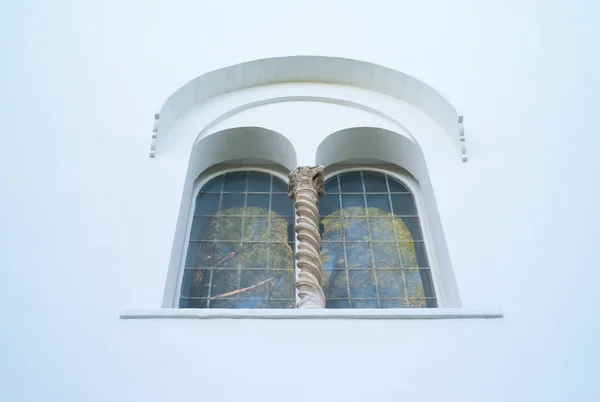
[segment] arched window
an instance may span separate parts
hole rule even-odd
[[[291,308],[295,307],[294,272],[294,234],[293,230],[294,214],[293,203],[287,196],[287,184],[273,175],[255,171],[239,171],[222,174],[205,183],[198,193],[194,209],[181,285],[179,307],[184,308]]]
[[[325,183],[326,194],[319,199],[322,238],[321,255],[324,270],[323,277],[323,289],[326,295],[328,308],[372,308],[437,307],[435,293],[422,229],[414,196],[406,185],[388,174],[370,171],[353,171],[331,177]]]

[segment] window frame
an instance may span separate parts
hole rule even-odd
[[[179,304],[183,283],[183,278],[185,271],[185,266],[190,240],[193,219],[196,205],[195,201],[203,186],[212,180],[227,173],[240,172],[256,172],[268,174],[283,181],[286,185],[289,184],[289,177],[280,171],[262,166],[246,165],[236,165],[229,167],[222,165],[216,167],[209,172],[205,172],[198,177],[194,184],[194,188],[186,226],[185,241],[181,251],[175,294],[173,298],[173,308],[180,309]],[[296,259],[294,258],[295,281],[297,279],[299,270]],[[294,243],[293,256],[297,251],[297,236],[295,232],[294,237]],[[298,296],[298,291],[294,286],[294,296],[296,303],[300,300]],[[296,211],[294,206],[294,227],[296,223]],[[268,309],[271,310],[296,310],[294,309]],[[239,309],[222,309],[225,310],[230,310],[234,311]]]
[[[341,174],[351,172],[373,172],[388,175],[405,185],[413,195],[422,232],[426,255],[429,262],[431,275],[437,303],[437,308],[422,308],[428,310],[444,307],[443,287],[440,282],[438,264],[433,241],[418,181],[402,168],[395,165],[384,165],[380,166],[367,164],[349,164],[347,165],[333,165],[327,168],[324,181]],[[180,309],[179,304],[183,282],[183,277],[185,270],[185,261],[189,246],[192,224],[196,205],[195,201],[203,186],[213,179],[226,173],[251,171],[269,174],[289,185],[289,178],[281,169],[250,165],[233,165],[229,167],[221,165],[202,174],[195,180],[192,200],[188,214],[184,244],[181,251],[175,294],[173,298],[173,308]],[[293,260],[296,281],[299,271],[295,257]],[[297,233],[294,237],[294,257],[297,251]],[[295,300],[299,303],[298,291],[295,287]],[[349,311],[366,310],[362,308],[350,308]],[[294,207],[294,226],[297,218],[296,211]],[[298,309],[267,309],[285,311]],[[235,311],[239,309],[221,309]],[[377,309],[381,311],[390,309]]]
[[[377,165],[363,164],[347,164],[343,165],[334,165],[327,168],[324,177],[324,182],[334,177],[344,173],[355,172],[371,172],[385,174],[397,180],[408,188],[412,194],[414,198],[425,247],[425,252],[429,262],[431,275],[436,299],[437,307],[423,309],[428,310],[444,307],[443,287],[441,284],[439,276],[438,261],[436,257],[434,244],[425,210],[424,201],[422,197],[418,181],[411,175],[399,166],[386,164],[381,167],[377,167]],[[348,310],[361,310],[363,309],[351,309]]]

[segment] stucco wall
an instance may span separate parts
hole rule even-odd
[[[597,5],[587,2],[512,1],[482,2],[258,2],[115,2],[82,3],[26,1],[3,6],[0,42],[0,150],[0,223],[0,393],[5,401],[49,401],[280,400],[533,401],[597,401],[600,395],[595,373],[599,321],[596,292],[600,262],[596,232],[600,223],[597,154],[599,125],[595,115],[599,107]],[[381,64],[415,76],[440,90],[464,114],[469,160],[464,165],[450,143],[440,145],[438,158],[427,161],[459,291],[465,306],[502,308],[505,318],[492,320],[379,321],[273,320],[194,320],[124,321],[117,318],[123,308],[160,306],[185,179],[189,156],[177,142],[167,143],[155,160],[148,157],[153,114],[170,94],[193,78],[223,66],[260,58],[300,54],[340,56]],[[282,115],[273,117],[285,131],[286,123]]]

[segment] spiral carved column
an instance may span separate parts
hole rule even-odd
[[[300,271],[296,283],[300,300],[297,304],[297,308],[325,308],[325,297],[322,287],[322,274],[323,270],[320,258],[320,250],[321,240],[319,230],[318,196],[324,194],[324,171],[322,166],[302,166],[289,173],[289,189],[288,196],[294,200],[297,218],[295,229],[298,241],[297,251],[295,256]]]

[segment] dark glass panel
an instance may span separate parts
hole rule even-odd
[[[343,193],[354,192],[358,192],[362,193],[363,191],[361,176],[361,172],[350,172],[348,173],[344,173],[339,176],[341,190]]]
[[[409,231],[412,237],[412,240],[416,241],[417,240],[423,240],[423,238],[420,227],[419,218],[410,218],[404,217],[406,218],[400,218],[404,223]]]
[[[391,210],[390,205],[389,198],[388,194],[367,194],[366,196],[367,200],[368,214],[370,217],[379,216],[391,216]]]
[[[352,299],[351,302],[353,308],[377,308],[379,307],[378,300],[376,299],[372,299],[360,300]]]
[[[269,194],[248,194],[246,204],[246,215],[255,215],[264,216],[268,215],[269,209]]]
[[[345,241],[369,241],[369,232],[366,218],[349,218],[344,220],[344,225]]]
[[[266,268],[268,261],[268,254],[269,246],[267,242],[258,243],[246,242],[241,244],[241,247],[237,250],[238,255],[237,259],[238,263],[241,268]]]
[[[236,308],[237,300],[234,298],[228,298],[226,299],[216,299],[210,300],[210,308]]]
[[[319,212],[321,217],[324,218],[330,216],[340,216],[340,203],[338,195],[325,195],[320,197],[319,198]]]
[[[246,217],[244,220],[244,232],[243,239],[247,241],[266,241],[268,237],[268,217]]]
[[[438,307],[437,300],[434,298],[429,298],[425,300],[427,309],[428,308],[436,308]]]
[[[349,300],[327,300],[326,303],[326,308],[331,309],[343,309],[350,308],[350,305]]]
[[[343,216],[366,216],[366,212],[364,202],[364,197],[362,194],[356,195],[348,195],[342,194],[342,198]]]
[[[291,309],[295,308],[295,301],[290,299],[291,300],[267,300],[267,307],[265,308],[274,309]]]
[[[267,293],[266,288],[266,278],[267,280],[266,270],[258,269],[253,270],[242,270],[240,280],[240,290],[248,289],[244,291],[237,294],[238,298],[265,298]]]
[[[370,268],[373,266],[371,257],[370,246],[368,242],[360,242],[358,243],[346,243],[346,251],[348,268]]]
[[[271,197],[271,211],[276,214],[282,216],[293,216],[294,212],[293,201],[284,194],[273,194]]]
[[[264,298],[262,299],[238,299],[237,304],[237,308],[244,309],[261,309],[266,308],[267,304],[266,300]]]
[[[422,279],[419,270],[415,269],[407,269],[409,270],[404,270],[406,287],[407,294],[408,298],[424,298],[425,296]]]
[[[414,245],[417,261],[419,267],[427,267],[429,266],[424,244],[425,243],[419,242],[415,242]]]
[[[238,260],[239,254],[241,247],[241,243],[227,242],[220,242],[215,244],[214,257],[214,267],[238,268]]]
[[[221,175],[211,180],[201,187],[201,192],[220,192],[222,187],[222,182],[223,176]]]
[[[387,193],[388,191],[386,180],[384,175],[380,173],[370,172],[363,172],[363,176],[365,188],[366,192],[376,192]]]
[[[322,227],[322,231],[321,236],[323,241],[341,241],[344,233],[344,229],[342,224],[342,220],[338,218],[332,218],[323,218],[321,221]]]
[[[213,271],[211,294],[211,297],[220,297],[218,296],[227,297],[225,295],[238,289],[239,273],[237,269],[217,269]]]
[[[379,296],[382,298],[398,298],[405,297],[404,278],[402,270],[382,270],[376,271]]]
[[[272,188],[272,192],[277,193],[288,193],[288,184],[279,179],[275,177],[273,177]]]
[[[396,215],[417,215],[416,205],[412,194],[392,194],[391,197],[394,213]]]
[[[400,299],[396,300],[392,299],[384,299],[380,301],[381,307],[382,308],[405,308],[407,305],[407,301],[404,299]]]
[[[326,181],[324,185],[324,189],[327,195],[328,194],[339,193],[340,189],[339,188],[339,183],[337,177],[335,177],[331,179]]]
[[[322,243],[321,248],[321,259],[324,270],[330,270],[338,268],[345,268],[345,260],[343,243]]]
[[[246,180],[247,172],[235,172],[231,173],[227,173],[224,178],[224,182],[223,191],[228,192],[244,192],[246,188]]]
[[[266,276],[267,281],[266,286],[266,292],[268,298],[275,299],[289,299],[293,300],[295,297],[295,272],[292,270],[268,270]]]
[[[396,239],[392,218],[369,218],[370,229],[371,233],[371,239],[374,241],[395,241]]]
[[[210,267],[214,265],[213,258],[213,242],[190,242],[188,246],[186,262],[185,266],[188,267],[198,268],[201,267]]]
[[[341,299],[349,297],[348,293],[347,272],[343,270],[324,271],[323,282],[323,289],[327,299],[331,298],[336,299],[336,298]]]
[[[269,246],[269,268],[277,268],[293,270],[294,266],[293,251],[290,244],[282,243],[271,243]]]
[[[269,192],[271,184],[271,175],[259,172],[248,172],[247,183],[247,192]]]
[[[294,233],[294,217],[282,217],[274,215],[270,217],[270,229],[269,240],[277,242],[292,242],[293,244],[295,238]]]
[[[406,186],[397,180],[392,178],[388,175],[388,181],[391,193],[392,192],[410,192]]]
[[[190,240],[212,240],[216,237],[217,217],[201,217],[197,216],[193,218],[192,225],[190,233]]]
[[[182,308],[206,308],[207,306],[207,299],[180,299],[179,307]]]
[[[431,271],[427,269],[423,269],[419,270],[423,287],[425,297],[430,298],[435,297],[435,292],[431,275]]]
[[[379,242],[372,243],[372,247],[374,259],[374,268],[401,268],[402,266],[400,260],[396,243],[392,242],[379,243]]]
[[[217,233],[217,240],[240,240],[242,236],[243,221],[243,217],[220,217],[219,220],[219,225]]]
[[[245,194],[241,193],[224,193],[222,199],[221,210],[218,212],[222,215],[243,215],[243,211],[245,199]]]
[[[213,194],[199,193],[196,202],[195,210],[194,211],[194,215],[217,215],[219,208],[220,194]]]
[[[349,270],[348,273],[350,285],[350,293],[351,299],[362,298],[377,298],[377,294],[374,277],[374,270]],[[354,303],[354,300],[351,301]]]
[[[181,297],[201,297],[205,298],[209,296],[210,273],[210,269],[197,269],[199,270],[186,269],[184,273],[181,290]]]

